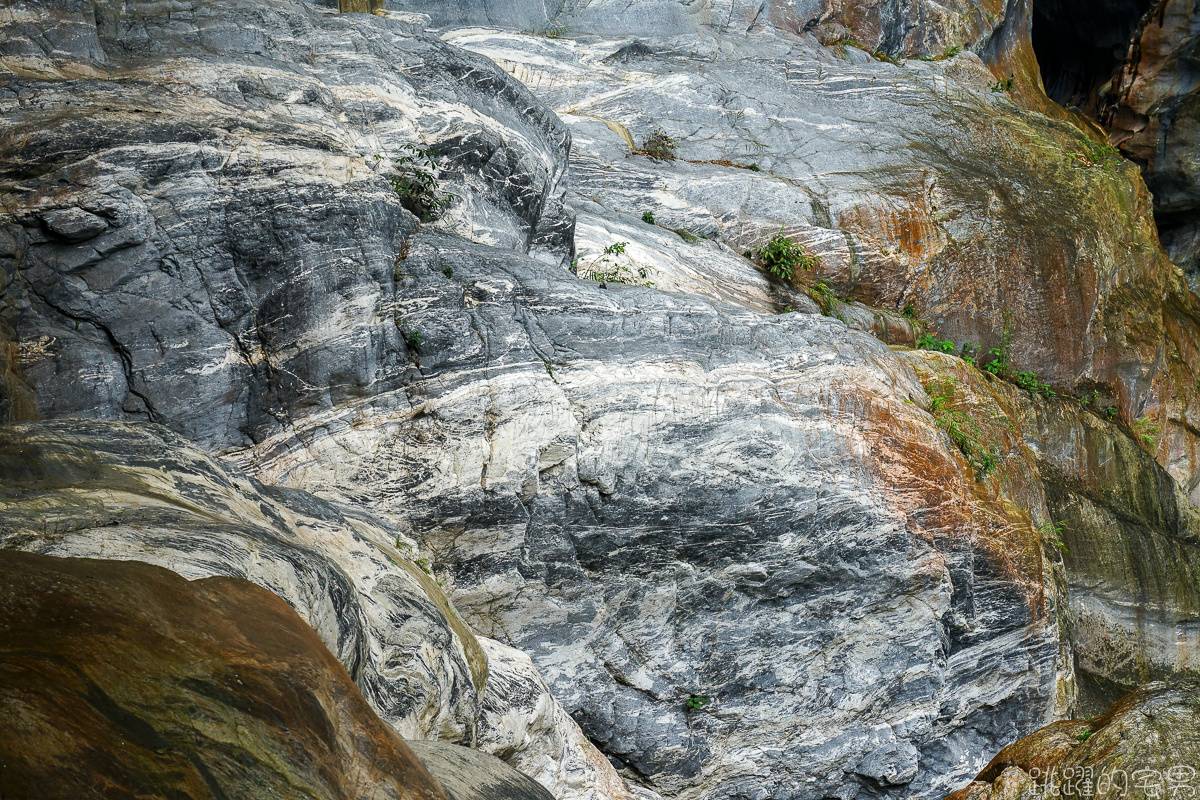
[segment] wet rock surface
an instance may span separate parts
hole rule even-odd
[[[135,562],[50,557],[0,550],[0,687],[0,791],[11,797],[76,798],[192,797],[394,798],[398,800],[446,800],[447,796],[404,742],[372,712],[341,665],[312,630],[277,596],[242,579],[210,578],[190,582],[162,568]]]

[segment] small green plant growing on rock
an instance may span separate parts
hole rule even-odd
[[[1093,732],[1089,730],[1085,730],[1080,733],[1076,737],[1080,743],[1085,743],[1089,739]]]
[[[1011,367],[1012,347],[1016,331],[1016,326],[1014,318],[1011,312],[1005,311],[999,345],[991,349],[987,353],[993,358],[984,365],[983,369],[988,373],[1001,377],[1007,377]]]
[[[654,215],[652,211],[647,211],[642,214],[642,220],[646,223],[650,225],[654,225],[656,224]]]
[[[901,311],[901,315],[908,319],[916,322],[920,322],[920,317],[913,304],[910,302],[905,305]]]
[[[810,254],[797,242],[793,238],[785,236],[781,227],[780,232],[756,251],[747,251],[749,255],[774,276],[791,281],[797,268],[807,271],[821,264],[820,258]]]
[[[402,146],[405,153],[394,160],[400,172],[390,181],[400,199],[401,205],[423,222],[428,222],[438,218],[455,199],[454,195],[442,191],[437,176],[437,154],[434,150],[410,143]]]
[[[453,276],[453,270],[451,266],[447,264],[442,271],[443,275],[448,279],[451,279]]]
[[[620,256],[624,255],[629,242],[623,241],[612,243],[604,248],[602,257],[581,275],[576,267],[577,274],[581,277],[603,283],[615,283],[653,287],[654,283],[647,280],[648,270],[644,267],[631,268],[618,262]]]
[[[1083,153],[1074,154],[1075,159],[1085,166],[1107,168],[1121,163],[1122,157],[1118,150],[1108,142],[1100,143],[1086,137],[1083,142]]]
[[[1007,79],[996,81],[988,84],[990,90],[994,93],[1003,93],[1010,92],[1014,87],[1014,76],[1010,75]]]
[[[655,129],[644,137],[640,146],[635,152],[648,157],[654,161],[664,161],[668,162],[676,160],[677,141],[669,136],[660,126]]]
[[[687,242],[692,243],[699,241],[700,238],[685,228],[672,229],[680,238]]]
[[[711,702],[711,699],[707,697],[693,694],[689,696],[688,700],[685,703],[685,709],[689,711],[694,711],[701,710]]]
[[[1148,417],[1144,416],[1133,423],[1133,430],[1141,445],[1146,449],[1152,451],[1157,449],[1158,439],[1162,429],[1152,420]]]
[[[1065,554],[1069,554],[1069,548],[1062,540],[1061,536],[1066,527],[1064,522],[1047,522],[1037,528],[1039,535],[1048,543],[1056,547]]]
[[[422,557],[414,560],[414,563],[424,572],[431,577],[433,574],[429,560]]]
[[[401,328],[401,335],[407,347],[413,350],[418,350],[424,340],[424,336],[420,332],[405,328]]]
[[[956,56],[962,52],[962,47],[959,45],[952,45],[946,47],[942,53],[934,57],[934,60],[946,60]]]
[[[1033,393],[1041,394],[1046,397],[1053,397],[1057,393],[1047,384],[1040,381],[1036,372],[1032,371],[1021,371],[1012,376],[1012,380],[1016,385]]]
[[[848,302],[842,298],[824,281],[820,281],[808,287],[808,293],[818,305],[823,315],[837,318],[845,322],[838,308],[839,303]]]
[[[983,441],[981,428],[970,415],[958,407],[959,403],[954,384],[950,379],[932,381],[925,389],[931,400],[929,411],[937,425],[944,430],[951,441],[965,457],[980,481],[985,478],[999,465],[999,456],[994,447]]]
[[[954,342],[949,340],[938,340],[932,333],[925,333],[917,340],[917,349],[925,349],[955,355],[958,353],[958,348]]]

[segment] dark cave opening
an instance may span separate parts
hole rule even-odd
[[[1150,6],[1149,0],[1035,0],[1032,15],[1032,42],[1047,95],[1064,107],[1076,107],[1093,117],[1099,111],[1100,89],[1111,79],[1126,57],[1131,40],[1139,22]]]

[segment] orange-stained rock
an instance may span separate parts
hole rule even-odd
[[[1093,719],[1055,722],[1004,748],[969,785],[947,796],[946,800],[1032,800],[1036,798],[1070,796],[1099,800],[1193,797],[1200,786],[1200,681],[1152,682],[1121,699],[1104,714]]]
[[[0,795],[11,798],[269,798],[446,800],[447,796],[410,750],[370,709],[342,667],[311,629],[280,598],[242,579],[211,578],[190,582],[165,569],[138,562],[59,558],[0,550],[0,742]]]

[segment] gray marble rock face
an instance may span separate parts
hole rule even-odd
[[[1031,320],[1017,351],[1074,379],[1095,364],[1139,409],[1170,390],[1151,359],[1105,363],[1097,340],[1074,336],[1066,367],[1054,349],[1063,319],[1085,328],[1099,311],[1043,302],[1040,255],[1076,248],[1092,254],[1088,302],[1121,291],[1144,264],[1116,259],[1113,232],[1043,214],[1077,197],[1035,181],[1052,151],[1055,177],[1137,214],[1136,170],[1081,171],[1067,153],[1082,137],[987,90],[988,73],[974,56],[896,68],[850,46],[843,55],[786,32],[703,38],[683,50],[661,43],[695,28],[688,6],[644,26],[660,43],[637,47],[630,36],[576,42],[477,30],[427,36],[420,16],[339,15],[305,5],[204,1],[171,6],[35,4],[9,30],[36,31],[4,63],[20,66],[2,85],[3,335],[19,357],[2,372],[9,398],[35,397],[40,414],[158,421],[205,448],[229,454],[258,479],[372,511],[418,540],[470,626],[533,658],[493,650],[504,675],[482,699],[487,743],[567,798],[616,800],[629,794],[561,712],[566,709],[630,781],[676,798],[928,798],[965,781],[999,745],[1048,721],[1070,676],[1056,615],[1059,598],[1029,516],[1048,517],[1032,468],[982,483],[925,410],[930,402],[912,365],[862,330],[906,325],[855,306],[827,318],[801,289],[766,278],[739,254],[784,226],[823,257],[826,276],[896,310],[917,297],[949,324],[975,308],[996,319],[1013,295]],[[443,185],[457,197],[441,221],[419,225],[387,182],[411,142],[437,147]],[[660,165],[629,153],[629,142],[659,122],[683,139],[680,162]],[[629,242],[621,263],[657,287],[581,280],[614,242]],[[587,13],[625,27],[661,3],[619,14],[599,3]],[[374,560],[355,582],[392,578]],[[1140,345],[1153,352],[1162,330],[1151,326]],[[1014,171],[994,176],[998,146]],[[1003,551],[1015,535],[1023,561]],[[976,282],[945,278],[983,270]],[[1053,234],[1046,251],[1033,226]]]
[[[246,445],[286,426],[289,417],[383,391],[408,369],[401,332],[388,321],[396,255],[417,225],[390,184],[411,144],[437,150],[442,190],[458,198],[444,225],[493,244],[568,258],[571,222],[558,197],[569,135],[556,116],[488,61],[413,32],[403,22],[306,10],[302,6],[195,2],[165,14],[152,5],[97,5],[89,37],[78,31],[68,4],[32,3],[24,20],[41,15],[45,35],[29,37],[27,51],[11,57],[1,96],[4,156],[0,171],[8,214],[0,239],[6,286],[2,316],[22,341],[48,343],[24,363],[23,382],[36,388],[40,415],[161,420],[193,442],[218,451]],[[60,70],[73,80],[42,80],[38,70]]]
[[[0,425],[0,547],[57,556],[142,561],[162,566],[190,579],[219,576],[243,578],[271,590],[289,603],[340,660],[370,705],[391,728],[408,740],[432,739],[474,747],[506,759],[563,800],[625,800],[629,795],[610,765],[583,736],[524,655],[486,639],[481,644],[448,601],[410,537],[358,508],[323,501],[306,492],[261,484],[225,462],[210,457],[158,425],[68,420]]]
[[[411,241],[398,286],[402,325],[423,335],[412,355],[422,376],[403,391],[298,424],[294,435],[267,441],[240,457],[272,482],[323,487],[334,496],[368,497],[378,512],[405,520],[450,577],[454,601],[474,628],[528,651],[558,698],[613,762],[665,797],[933,796],[977,768],[988,743],[1049,717],[1054,704],[1059,635],[1052,616],[1030,604],[1043,588],[1013,579],[990,555],[959,539],[957,524],[920,508],[963,502],[968,483],[940,499],[921,469],[948,474],[956,487],[963,468],[927,415],[904,398],[926,401],[914,373],[883,344],[832,319],[812,314],[767,315],[686,295],[615,284],[602,288],[518,253],[487,248],[447,234],[420,233]],[[893,450],[926,453],[923,468]]]
[[[443,39],[493,59],[560,114],[573,132],[567,202],[577,210],[576,240],[579,269],[593,271],[613,243],[629,243],[619,263],[657,286],[769,309],[806,308],[784,282],[767,277],[739,255],[781,232],[794,237],[822,262],[800,281],[826,280],[833,291],[897,313],[910,305],[945,338],[995,348],[1009,329],[1015,369],[1033,371],[1061,390],[1085,394],[1094,387],[1130,421],[1150,414],[1164,430],[1163,461],[1194,502],[1200,501],[1200,442],[1193,422],[1200,408],[1196,352],[1200,352],[1197,300],[1160,249],[1150,213],[1151,199],[1133,163],[1118,159],[1105,167],[1085,163],[1090,140],[1070,124],[1021,109],[1009,94],[990,90],[995,76],[972,51],[944,61],[880,62],[856,48],[821,47],[811,36],[731,32],[718,37],[730,50],[703,54],[652,41],[656,28],[627,27],[618,37],[584,26],[559,39],[477,27],[443,30]],[[677,161],[657,161],[636,150],[658,126],[676,140]],[[657,225],[641,221],[648,211]]]
[[[711,55],[739,47],[732,40],[748,35],[759,35],[758,47],[771,47],[768,37],[775,36],[852,40],[871,51],[879,50],[894,56],[935,56],[952,47],[984,47],[1005,30],[1006,22],[1025,13],[1024,4],[953,0],[947,3],[920,2],[904,3],[893,0],[719,0],[699,3],[676,0],[643,0],[633,3],[620,0],[440,0],[390,0],[389,9],[423,14],[436,29],[481,26],[525,30],[562,38],[579,31],[603,35],[636,35]]]

